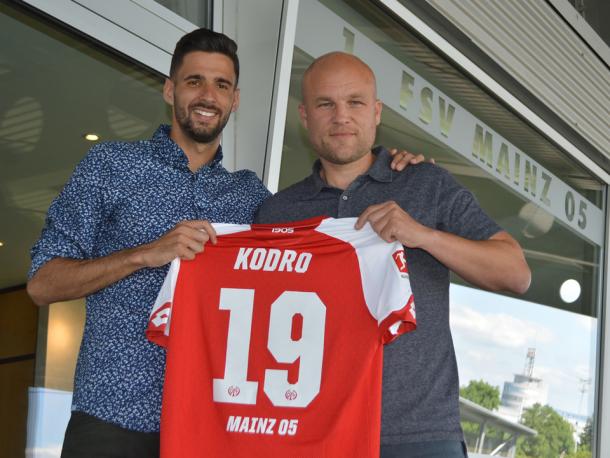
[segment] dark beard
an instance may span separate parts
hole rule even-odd
[[[220,120],[216,127],[210,130],[206,130],[200,129],[196,130],[191,120],[188,116],[188,114],[183,111],[176,114],[176,118],[181,129],[186,135],[197,143],[208,144],[216,140],[223,130],[229,120],[230,112],[220,119]]]

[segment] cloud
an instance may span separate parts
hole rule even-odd
[[[482,379],[494,386],[502,387],[504,383],[511,375],[506,366],[506,358],[498,358],[497,352],[490,352],[484,348],[467,347],[461,348],[456,348],[456,355],[459,373],[460,385],[466,385],[472,380],[478,380]]]
[[[545,366],[540,366],[535,368],[534,373],[535,376],[543,379],[549,385],[549,404],[561,410],[581,414],[592,415],[592,404],[595,389],[593,384],[584,382],[586,380],[591,380],[591,374],[581,368],[560,368]]]
[[[585,384],[580,380],[590,379],[594,381],[596,377],[594,359],[597,320],[583,315],[571,314],[528,313],[532,308],[516,308],[508,305],[500,310],[496,307],[486,307],[486,298],[477,298],[479,305],[473,304],[466,295],[455,298],[451,305],[451,320],[461,385],[465,385],[471,380],[482,379],[502,389],[505,381],[512,381],[514,374],[523,372],[527,347],[537,348],[534,376],[542,379],[548,386],[548,403],[555,408],[571,412],[591,414],[595,399],[595,383]]]
[[[568,367],[562,368],[543,365],[536,365],[534,371],[534,376],[541,378],[547,382],[557,386],[580,385],[580,380],[592,380],[592,375],[589,371],[590,368],[586,366]]]
[[[549,343],[553,341],[554,335],[550,329],[543,327],[538,324],[503,313],[495,314],[487,314],[481,313],[467,306],[458,304],[452,304],[450,321],[453,333],[463,339],[479,342],[487,346],[492,345],[507,348],[526,348],[537,343]]]
[[[62,446],[60,445],[49,447],[43,447],[29,448],[25,450],[25,458],[59,458],[61,453]]]
[[[597,319],[591,317],[586,315],[578,314],[574,314],[574,322],[590,334],[596,333]]]
[[[543,379],[546,383],[550,383],[558,385],[563,385],[567,384],[574,383],[576,379],[575,375],[568,369],[564,369],[553,367],[546,366],[542,365],[537,365],[534,369],[534,377]]]

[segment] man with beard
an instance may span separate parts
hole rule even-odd
[[[52,204],[40,239],[33,248],[28,293],[40,305],[87,296],[86,323],[75,375],[72,415],[65,436],[62,457],[85,457],[104,456],[140,458],[158,456],[159,438],[158,432],[165,359],[164,350],[146,340],[145,333],[149,312],[163,281],[169,263],[173,258],[193,259],[209,239],[215,243],[215,234],[209,222],[250,223],[257,208],[270,194],[252,171],[227,172],[221,165],[222,153],[219,136],[239,102],[237,45],[226,36],[201,28],[183,37],[177,44],[163,92],[164,98],[173,108],[172,127],[161,125],[150,140],[133,142],[106,142],[94,146],[76,168],[68,183]]]
[[[159,452],[159,428],[165,357],[164,350],[146,340],[145,333],[150,309],[162,284],[170,261],[177,257],[191,261],[208,240],[215,244],[216,236],[210,222],[249,224],[259,206],[270,194],[252,171],[227,172],[221,165],[220,133],[239,104],[237,44],[227,36],[205,29],[198,29],[186,35],[177,43],[163,93],[164,98],[173,108],[172,126],[161,125],[150,140],[133,142],[106,142],[94,146],[76,168],[68,183],[50,207],[41,237],[32,250],[32,264],[27,290],[35,303],[41,305],[87,296],[86,322],[75,374],[72,414],[65,436],[62,457],[156,457]],[[392,166],[401,169],[409,163],[421,161],[423,157],[401,152]]]
[[[391,159],[385,147],[373,147],[383,104],[377,99],[375,76],[366,64],[353,55],[336,52],[318,57],[303,74],[300,118],[318,158],[310,176],[266,200],[255,218],[258,223],[284,223],[320,215],[335,217],[358,217],[354,227],[359,230],[367,222],[387,242],[399,241],[406,249],[406,260],[417,313],[417,329],[396,339],[384,350],[381,443],[381,458],[464,458],[466,454],[460,422],[458,374],[449,323],[449,270],[453,271],[472,284],[490,290],[523,293],[529,286],[530,272],[519,244],[484,213],[470,192],[458,184],[446,171],[432,164],[423,163],[400,172],[392,171],[388,165]],[[336,272],[340,282],[341,272]]]

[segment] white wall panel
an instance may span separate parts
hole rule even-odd
[[[143,39],[149,43],[166,51],[172,55],[177,41],[184,34],[194,30],[197,26],[152,0],[106,0],[102,2],[98,0],[71,0],[76,3],[102,16],[113,23],[127,30]]]
[[[176,42],[181,36],[198,27],[151,0],[106,0],[102,2],[91,0],[24,0],[30,5],[130,57],[164,74],[168,73],[172,54]]]
[[[236,113],[232,116],[223,133],[222,140],[224,156],[223,164],[230,170],[248,169],[256,172],[259,177],[263,177],[272,109],[272,103],[281,26],[284,7],[284,0],[225,0],[215,3],[214,29],[224,33],[237,42],[240,62],[240,106]]]
[[[510,74],[599,150],[610,157],[610,71],[604,63],[553,9],[549,4],[542,1],[464,0],[427,0],[431,5],[452,22],[476,44]]]

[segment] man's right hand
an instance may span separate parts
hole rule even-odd
[[[187,260],[193,259],[197,253],[202,252],[206,242],[216,243],[216,232],[208,221],[200,220],[182,221],[157,240],[144,245],[119,251],[103,257],[83,260],[64,258],[54,258],[44,264],[28,282],[27,291],[36,304],[45,305],[54,302],[79,298],[92,294],[144,267],[160,267],[170,262],[177,257]]]
[[[170,262],[177,257],[184,260],[193,260],[197,254],[203,251],[206,243],[210,240],[214,245],[217,242],[216,233],[211,224],[205,220],[191,220],[178,223],[175,227],[153,242],[135,248],[134,253],[138,263],[143,267],[160,267]]]

